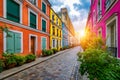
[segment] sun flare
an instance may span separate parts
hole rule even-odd
[[[85,35],[85,33],[83,29],[81,32],[80,30],[80,37],[84,37]]]

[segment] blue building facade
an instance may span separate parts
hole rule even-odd
[[[68,30],[65,24],[63,22],[62,25],[62,47],[68,47],[69,45],[69,41],[68,38],[69,40],[69,35]]]

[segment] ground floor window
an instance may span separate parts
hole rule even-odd
[[[55,48],[55,39],[52,39],[52,47]]]
[[[8,34],[9,36],[6,37],[6,52],[11,53],[20,53],[21,51],[21,34],[20,33],[16,33],[16,32],[9,31]]]
[[[47,41],[45,37],[43,37],[42,40],[42,50],[45,49],[46,49],[46,41]]]
[[[117,33],[116,35],[117,31],[116,30],[117,26],[116,19],[110,19],[113,20],[109,22],[111,23],[107,24],[107,42],[106,43],[108,47],[108,51],[110,51],[111,52],[113,56],[117,57]]]

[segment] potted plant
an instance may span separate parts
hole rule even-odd
[[[5,60],[5,64],[7,69],[15,67],[17,63],[14,55],[10,55],[12,56],[6,58]]]
[[[25,57],[26,59],[27,64],[29,62],[30,62],[34,61],[36,57],[34,54],[30,54]]]
[[[52,49],[54,54],[59,51],[55,48],[54,48]]]
[[[17,66],[20,66],[24,64],[26,60],[26,58],[22,56],[15,56],[16,62],[17,62]]]

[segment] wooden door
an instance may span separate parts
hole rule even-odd
[[[31,53],[35,54],[35,37],[31,36]]]

